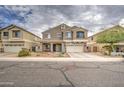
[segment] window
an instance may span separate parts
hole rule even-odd
[[[13,37],[15,38],[19,38],[20,36],[20,31],[18,29],[17,31],[13,31]]]
[[[7,32],[3,32],[3,36],[8,36],[10,34]]]
[[[49,49],[50,47],[51,46],[47,44],[45,45],[46,49]]]
[[[66,36],[67,38],[71,38],[72,36],[72,32],[66,32]]]
[[[47,36],[48,39],[52,38],[51,37],[50,32]]]
[[[84,38],[84,32],[79,32],[81,31],[77,32],[77,38]]]
[[[62,34],[61,33],[57,33],[57,37],[60,38],[62,37]]]

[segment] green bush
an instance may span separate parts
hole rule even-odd
[[[28,49],[23,49],[18,53],[18,57],[21,57],[30,56],[30,53]]]
[[[124,57],[124,55],[121,56]]]

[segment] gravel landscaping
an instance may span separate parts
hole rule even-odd
[[[68,57],[70,56],[66,53],[58,52],[32,52],[31,55],[33,57]]]

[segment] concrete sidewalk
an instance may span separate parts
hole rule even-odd
[[[0,62],[5,61],[18,61],[16,62],[28,61],[30,62],[34,61],[38,62],[36,61],[41,62],[45,62],[43,61],[52,62],[61,62],[59,61],[66,62],[124,62],[124,58],[45,58],[47,57],[43,58],[31,57],[20,58],[16,57],[7,58],[9,57],[3,57],[5,58],[0,58]]]
[[[99,56],[95,54],[89,53],[67,53],[69,54],[71,58],[106,58],[103,56]]]

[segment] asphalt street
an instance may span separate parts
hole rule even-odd
[[[14,62],[10,61],[12,62],[0,62],[0,87],[124,87],[124,63],[122,62]]]

